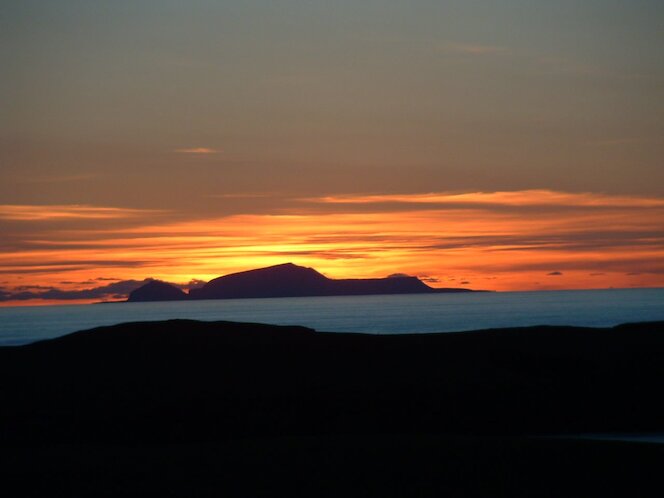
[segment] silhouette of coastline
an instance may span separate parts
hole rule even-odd
[[[469,289],[457,288],[431,288],[416,277],[402,276],[374,279],[330,279],[313,269],[287,263],[279,265],[226,275],[213,279],[200,288],[191,289],[188,294],[165,282],[152,281],[129,294],[128,302],[163,301],[193,299],[226,299],[327,296],[394,294],[417,294],[430,293],[475,292]]]
[[[24,346],[0,348],[1,399],[0,462],[9,477],[39,495],[40,486],[58,486],[72,496],[118,496],[118,488],[166,492],[171,496],[213,496],[224,488],[245,497],[268,493],[272,486],[297,486],[321,496],[382,496],[439,496],[468,496],[471,492],[494,496],[629,496],[643,496],[649,478],[655,480],[664,454],[663,445],[532,437],[589,433],[664,432],[664,401],[660,395],[664,372],[664,322],[623,325],[608,329],[565,327],[534,327],[458,333],[383,336],[316,332],[308,328],[239,323],[174,320],[102,327]],[[36,464],[47,466],[40,479],[29,478]]]

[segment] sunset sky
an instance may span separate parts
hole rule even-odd
[[[0,1],[0,270],[0,305],[51,304],[119,299],[150,277],[190,286],[230,272],[289,262],[313,267],[332,278],[381,277],[396,273],[415,274],[433,286],[511,290],[664,286],[664,4],[658,0],[504,0],[228,1],[222,0]]]

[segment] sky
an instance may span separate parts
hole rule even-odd
[[[380,277],[395,273],[415,274],[433,286],[512,290],[664,286],[664,3],[653,0],[493,0],[242,1],[12,1],[0,0],[0,287],[1,304],[53,304],[120,298],[148,277],[189,285],[231,272],[287,262],[314,267],[331,278]]]

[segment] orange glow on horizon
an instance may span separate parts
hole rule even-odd
[[[288,262],[312,267],[331,278],[373,278],[400,272],[418,276],[434,287],[461,287],[502,291],[589,288],[664,286],[664,199],[538,191],[487,193],[324,197],[300,200],[301,209],[275,209],[279,214],[244,214],[172,222],[154,221],[156,211],[68,206],[41,207],[42,215],[32,206],[12,207],[3,218],[24,228],[0,255],[0,292],[38,292],[29,288],[37,286],[73,291],[103,285],[106,278],[141,281],[147,277],[182,283],[195,279],[208,280],[224,274]],[[64,219],[70,225],[49,231],[42,225],[30,232],[30,224],[55,218]],[[76,224],[92,217],[97,221],[93,228]],[[26,304],[33,301],[5,300],[4,305]],[[133,224],[121,225],[122,217],[130,217]]]

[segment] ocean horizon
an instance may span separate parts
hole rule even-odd
[[[0,307],[0,346],[19,345],[57,337],[81,330],[127,322],[190,319],[206,321],[220,320],[306,326],[319,331],[383,334],[459,332],[493,328],[520,327],[542,325],[562,325],[596,327],[609,327],[624,323],[664,320],[664,288],[644,288],[640,289],[620,289],[432,294],[310,297],[212,300],[138,303],[120,302],[104,304]]]

